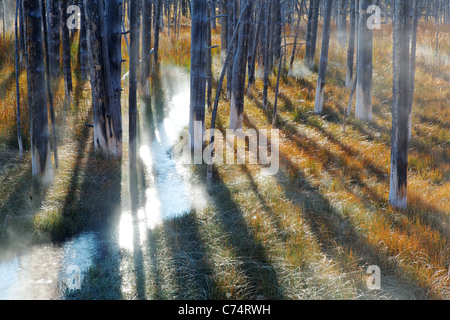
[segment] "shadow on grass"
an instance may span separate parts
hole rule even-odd
[[[209,193],[213,194],[212,199],[216,213],[215,221],[227,236],[224,239],[225,243],[231,248],[236,258],[240,262],[239,268],[245,276],[248,283],[244,287],[242,293],[236,292],[237,296],[232,296],[232,299],[283,299],[283,292],[279,284],[276,270],[272,265],[262,244],[258,241],[247,223],[243,212],[238,203],[234,201],[232,192],[228,188],[225,182],[221,180],[219,173],[214,169],[213,175],[214,181],[212,185],[209,185]]]
[[[289,177],[284,173],[279,173],[277,177],[280,185],[284,186],[289,199],[303,208],[303,215],[327,255],[337,261],[339,257],[336,247],[346,248],[346,252],[351,252],[358,257],[359,264],[362,268],[374,264],[383,268],[387,274],[394,276],[399,282],[403,282],[405,288],[413,288],[415,297],[426,297],[428,292],[433,292],[431,288],[420,286],[416,279],[411,279],[400,266],[389,257],[380,252],[378,248],[368,243],[366,239],[354,227],[351,221],[333,209],[328,200],[321,194],[317,188],[312,186],[308,180],[297,168],[287,155],[280,153],[281,168],[290,172]],[[440,218],[432,222],[424,216],[421,220],[446,238],[449,232],[445,230],[448,220],[443,226],[439,226],[440,219],[445,219],[445,214],[437,209],[429,206],[420,208],[421,202],[416,200],[413,207],[404,214],[408,215],[411,223],[416,220],[418,211],[423,214],[429,210],[436,213]],[[380,195],[359,179],[355,182],[369,192],[368,197],[377,202],[383,201]],[[371,204],[363,196],[357,195],[368,208]],[[395,218],[389,217],[395,229],[401,232],[401,228],[393,223]],[[247,116],[243,122],[248,126],[253,126]],[[305,150],[310,153],[317,148],[321,149],[316,145],[312,150]],[[295,172],[293,179],[291,172]]]

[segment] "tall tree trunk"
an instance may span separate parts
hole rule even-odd
[[[356,41],[355,37],[356,33],[356,0],[351,0],[350,9],[350,30],[348,39],[347,58],[347,64],[346,83],[346,87],[351,87],[353,78],[354,69],[354,65],[355,47]]]
[[[54,106],[53,101],[53,96],[51,84],[50,60],[48,47],[48,34],[47,30],[46,9],[46,5],[45,0],[41,0],[41,9],[43,20],[43,26],[44,44],[45,52],[46,74],[46,83],[47,93],[49,105],[50,115],[52,130],[52,143],[54,155],[55,164],[55,168],[58,169],[59,167],[58,146],[57,141],[56,122]]]
[[[104,38],[102,46],[106,47],[108,54],[104,57],[108,61],[105,65],[105,76],[109,97],[109,115],[107,115],[110,129],[110,138],[115,138],[116,146],[114,153],[118,156],[122,156],[122,136],[123,132],[122,123],[121,96],[122,89],[121,85],[122,67],[122,34],[121,30],[122,16],[122,0],[107,0],[106,7],[106,24],[104,18],[101,22],[101,25],[107,25],[103,29],[108,36]],[[105,0],[100,0],[102,4]]]
[[[339,0],[337,4],[338,6],[338,43],[344,48],[347,42],[347,30],[346,9],[348,0]]]
[[[243,117],[245,93],[245,87],[246,71],[248,51],[248,31],[250,20],[253,1],[251,0],[241,0],[240,8],[245,8],[246,7],[242,22],[240,26],[239,33],[238,43],[233,65],[233,76],[230,111],[230,129],[242,129],[243,125]]]
[[[411,27],[410,14],[411,4],[409,0],[395,0],[394,26],[393,45],[393,69],[394,67],[393,86],[392,130],[391,153],[391,162],[389,202],[391,206],[402,209],[407,209],[407,183],[408,161],[408,115],[410,96],[410,70],[411,66],[410,45],[410,39]]]
[[[410,75],[410,86],[409,84],[410,95],[408,115],[408,141],[411,141],[412,137],[412,113],[414,96],[415,84],[416,53],[417,49],[416,43],[417,41],[417,34],[419,18],[419,0],[414,0],[413,16],[411,36],[411,52]]]
[[[111,72],[109,62],[109,55],[107,43],[102,0],[96,0],[85,2],[85,11],[87,27],[88,48],[90,65],[90,79],[92,91],[92,101],[94,120],[94,143],[95,151],[109,157],[120,157],[122,154],[122,127],[116,123],[121,123],[121,113],[120,108],[114,102],[114,94],[111,77]]]
[[[206,50],[207,46],[206,33],[207,13],[207,0],[191,0],[191,7],[192,24],[191,31],[191,77],[190,81],[191,85],[190,106],[190,120],[189,124],[190,142],[191,149],[195,151],[201,151],[203,146],[203,134],[205,130],[205,109],[206,87]],[[200,122],[201,127],[197,126]]]
[[[61,2],[60,12],[61,26],[62,44],[63,68],[65,87],[66,107],[70,107],[71,100],[71,96],[73,89],[72,79],[71,60],[71,42],[70,37],[69,30],[66,24],[67,20],[67,15],[66,11],[68,6],[67,4],[67,0],[60,0]]]
[[[28,95],[30,114],[30,125],[32,168],[32,174],[35,180],[43,185],[47,185],[51,183],[53,179],[53,173],[50,149],[48,122],[47,102],[45,88],[44,84],[45,80],[44,55],[42,33],[42,19],[39,2],[34,0],[23,0],[26,22],[27,60],[27,71]]]
[[[88,78],[89,67],[87,42],[86,19],[85,14],[83,14],[84,10],[84,2],[89,0],[79,0],[80,11],[82,12],[81,17],[81,25],[79,42],[80,58],[80,62],[81,80],[86,81]]]
[[[50,65],[51,75],[54,77],[59,75],[60,71],[60,59],[61,61],[60,52],[60,11],[59,0],[48,0],[47,12],[48,12],[49,45],[50,61]]]
[[[310,0],[309,16],[308,25],[308,29],[307,33],[305,57],[307,65],[311,68],[314,66],[315,61],[315,57],[317,38],[317,34],[319,14],[320,0]]]
[[[222,16],[220,22],[221,20],[221,52],[222,62],[223,64],[228,47],[228,19],[227,2],[226,0],[222,0],[221,5],[221,14]]]
[[[19,59],[20,61],[19,54],[19,32],[18,28],[19,12],[19,7],[21,4],[21,0],[16,0],[15,26],[15,69],[16,91],[16,119],[17,133],[19,152],[19,158],[22,159],[23,157],[23,150],[22,135],[20,117],[20,93],[19,80],[20,70]]]
[[[251,48],[252,52],[250,56],[248,81],[247,94],[250,95],[252,90],[253,85],[255,84],[256,78],[255,74],[256,72],[256,67],[257,53],[258,45],[260,41],[260,36],[263,23],[264,19],[264,13],[263,15],[264,8],[261,3],[257,12],[255,19],[259,19],[258,20],[256,28],[256,32],[253,39],[254,40],[250,39],[250,41],[253,41]]]
[[[151,59],[152,39],[152,10],[153,0],[143,0],[143,30],[146,32],[142,32],[142,50],[141,75],[141,86],[144,95],[150,95],[150,86],[149,82],[150,72]]]
[[[227,0],[228,22],[227,24],[228,28],[228,47],[230,48],[234,58],[236,47],[236,38],[233,43],[231,40],[235,26],[234,16],[236,13],[237,8],[236,7],[236,0]],[[227,100],[231,100],[232,81],[233,71],[232,73],[233,59],[228,60],[227,75]]]
[[[272,9],[271,0],[266,0],[265,27],[264,55],[264,65],[263,88],[263,110],[267,109],[268,105],[268,96],[269,80],[270,72],[272,71],[271,64],[271,60],[273,59],[270,48],[271,48],[271,27],[272,29],[271,22],[271,15]]]
[[[324,96],[324,92],[326,80],[326,76],[328,64],[329,45],[331,26],[331,16],[332,10],[333,0],[326,0],[325,6],[324,21],[322,41],[321,57],[320,61],[318,79],[316,90],[315,107],[315,113],[321,114],[323,110]]]
[[[158,65],[159,61],[159,42],[160,34],[159,36],[160,31],[161,21],[161,13],[162,1],[164,0],[154,0],[156,1],[155,8],[155,18],[154,16],[155,24],[155,31],[154,38],[155,36],[154,45],[154,62],[155,66]]]
[[[137,2],[130,2],[130,27],[131,31],[130,38],[130,65],[129,88],[129,154],[130,176],[130,181],[131,185],[135,184],[137,180],[137,171],[136,169],[137,153],[137,90],[139,54],[139,10]]]
[[[360,4],[359,5],[359,30],[358,53],[357,57],[358,61],[357,67],[358,79],[356,93],[356,109],[355,114],[356,118],[365,121],[372,121],[372,96],[373,74],[373,31],[368,27],[367,22],[370,15],[367,11],[367,8],[372,4],[372,0],[359,0]]]

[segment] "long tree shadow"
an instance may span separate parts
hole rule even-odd
[[[317,188],[313,186],[287,155],[280,152],[280,166],[282,170],[295,171],[296,178],[292,180],[291,174],[287,175],[282,171],[276,176],[279,184],[284,187],[287,196],[289,200],[303,208],[302,212],[302,216],[308,224],[315,237],[320,243],[324,253],[333,260],[339,261],[339,251],[335,249],[340,247],[358,257],[358,265],[362,268],[366,268],[371,265],[379,265],[387,275],[394,276],[403,287],[415,289],[414,293],[415,297],[426,297],[426,292],[433,292],[429,286],[424,287],[415,280],[412,280],[408,277],[403,268],[383,253],[375,246],[369,243],[353,225],[352,221],[348,217],[344,217],[332,207],[329,201],[320,192]],[[252,125],[247,116],[243,123],[251,127]],[[395,290],[395,286],[389,289]],[[441,229],[436,230],[443,232]]]
[[[206,247],[200,234],[198,218],[196,213],[193,209],[191,212],[180,217],[165,221],[162,228],[168,243],[170,253],[173,259],[173,263],[175,268],[175,280],[176,284],[175,291],[175,299],[188,300],[209,300],[219,298],[218,288],[213,278],[213,273],[210,266],[206,252]]]
[[[307,136],[301,133],[290,123],[282,119],[278,119],[279,127],[285,129],[289,134],[289,139],[299,148],[303,150],[316,161],[324,164],[324,168],[331,173],[335,171],[336,166],[342,167],[344,174],[350,178],[353,185],[357,185],[367,192],[365,195],[354,193],[354,191],[347,187],[348,191],[356,195],[368,207],[374,205],[368,201],[369,199],[378,204],[387,202],[382,196],[364,181],[361,169],[343,156],[332,152]],[[449,237],[448,225],[450,225],[449,219],[444,211],[420,199],[415,199],[414,203],[409,208],[405,214],[412,221],[419,220],[438,232],[445,237]],[[360,152],[348,146],[340,141],[327,131],[318,125],[313,125],[329,140],[335,144],[349,156],[353,159],[357,159],[363,166],[364,170],[367,170],[378,183],[389,184],[389,173],[368,159]],[[250,120],[248,116],[244,113],[244,123],[251,128],[256,129],[256,126]],[[265,112],[266,117],[270,117],[269,112]]]
[[[222,228],[226,234],[225,242],[233,251],[236,257],[241,263],[238,268],[245,274],[247,282],[244,289],[243,296],[237,296],[232,298],[247,299],[283,299],[284,294],[279,284],[277,273],[269,260],[265,249],[262,243],[257,241],[251,229],[247,223],[243,212],[238,203],[234,199],[232,194],[214,167],[214,183],[208,187],[208,193],[213,194],[212,201],[214,205],[214,209],[217,213],[214,219],[217,224]]]

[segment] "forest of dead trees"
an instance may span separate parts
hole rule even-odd
[[[92,92],[92,107],[95,150],[108,158],[123,157],[122,91],[123,50],[128,51],[129,69],[129,157],[131,171],[136,162],[136,148],[138,96],[150,95],[149,80],[160,62],[159,53],[160,33],[165,32],[176,41],[180,31],[182,18],[191,19],[191,65],[190,131],[193,149],[203,147],[194,136],[194,122],[201,122],[205,131],[207,109],[211,110],[213,129],[220,99],[229,100],[229,128],[242,130],[246,95],[253,90],[257,74],[261,75],[264,83],[262,108],[273,110],[273,127],[276,126],[278,93],[273,101],[269,101],[269,78],[273,73],[277,73],[276,94],[281,74],[289,75],[300,50],[305,49],[304,64],[318,74],[314,112],[322,115],[326,88],[331,24],[337,25],[338,43],[347,53],[347,70],[345,86],[349,88],[348,107],[343,110],[345,131],[345,118],[353,116],[362,121],[372,121],[373,45],[373,30],[388,24],[393,25],[393,81],[390,192],[389,200],[392,207],[407,208],[408,144],[411,134],[417,31],[420,21],[433,21],[437,26],[435,51],[439,51],[439,25],[450,23],[450,0],[232,0],[226,1],[190,0],[1,0],[2,38],[8,33],[14,34],[16,80],[21,72],[27,72],[29,120],[33,177],[44,184],[51,184],[54,168],[58,169],[57,131],[52,90],[54,79],[60,75],[64,77],[65,107],[70,106],[73,92],[71,57],[71,47],[75,34],[79,32],[79,72],[82,80],[89,80]],[[212,50],[221,50],[221,65],[220,79],[213,81],[212,62]],[[19,92],[17,88],[17,135],[18,147],[23,154]],[[221,31],[221,42],[219,48],[211,44],[212,31],[219,27]],[[352,99],[356,98],[356,109],[352,110]],[[300,25],[307,25],[306,32],[301,31]],[[125,38],[126,48],[121,47]]]

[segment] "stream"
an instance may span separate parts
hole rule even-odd
[[[145,205],[139,209],[135,220],[126,204],[122,206],[122,212],[118,224],[109,233],[101,232],[85,232],[58,245],[50,244],[29,246],[19,251],[10,252],[0,257],[0,300],[38,300],[63,299],[67,281],[73,279],[71,272],[74,265],[80,272],[80,280],[92,264],[104,246],[118,246],[120,250],[133,251],[135,243],[133,233],[135,229],[134,223],[138,223],[140,240],[144,241],[148,232],[164,221],[187,213],[192,209],[200,209],[208,203],[208,196],[201,184],[193,182],[189,169],[178,160],[171,158],[171,150],[179,138],[182,130],[186,128],[189,122],[190,79],[188,73],[182,69],[170,66],[161,66],[161,77],[156,82],[151,101],[146,103],[141,101],[140,118],[140,135],[138,152],[146,174]],[[128,187],[125,182],[123,187]]]

